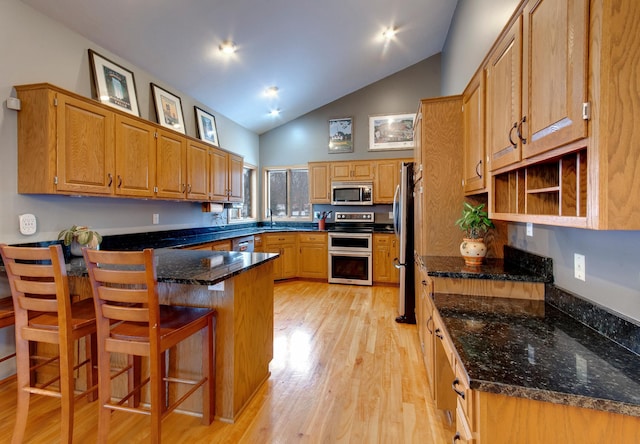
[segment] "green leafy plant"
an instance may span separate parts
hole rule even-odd
[[[86,245],[92,248],[97,247],[102,241],[102,236],[96,231],[92,230],[85,226],[79,226],[73,225],[72,227],[62,230],[58,235],[58,239],[63,241],[64,245],[69,246],[74,239],[81,245]]]
[[[494,224],[488,217],[488,213],[484,210],[485,204],[480,204],[475,206],[465,201],[463,204],[462,216],[454,223],[462,230],[466,233],[465,237],[471,239],[478,239],[483,237],[490,228],[494,228]]]

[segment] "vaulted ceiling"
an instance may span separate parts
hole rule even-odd
[[[167,87],[186,94],[245,127],[260,134],[416,63],[441,51],[458,0],[147,0],[21,0],[26,3],[157,78]],[[219,50],[221,43],[229,40],[235,42],[237,51],[229,56]],[[277,98],[265,97],[264,89],[273,86],[278,88]],[[381,32],[390,27],[397,32],[391,40],[385,40]],[[268,114],[273,109],[280,109],[280,116],[274,117]]]

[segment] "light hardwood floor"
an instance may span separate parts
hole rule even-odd
[[[234,425],[216,421],[208,427],[200,424],[199,419],[174,412],[163,421],[163,441],[169,443],[430,443],[437,444],[451,442],[451,433],[443,428],[441,415],[430,400],[415,325],[398,324],[394,321],[398,290],[394,287],[364,287],[295,281],[275,284],[275,315],[274,358],[271,364],[271,377],[261,388]],[[28,443],[58,443],[59,404],[57,400],[34,396],[32,400],[26,437]],[[143,443],[148,441],[148,417],[115,411],[110,432],[110,443]],[[75,443],[96,442],[97,404],[81,401],[75,417]],[[0,442],[10,442],[15,414],[15,382],[0,386]]]

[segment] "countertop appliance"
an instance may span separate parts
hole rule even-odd
[[[374,212],[335,212],[335,225],[328,231],[328,255],[329,283],[351,284],[358,285],[372,285],[372,244]]]
[[[400,176],[400,182],[396,189],[393,206],[394,224],[394,230],[399,242],[399,257],[394,259],[394,266],[400,270],[400,281],[397,322],[415,324],[415,290],[413,256],[414,243],[413,202],[413,162],[402,162]]]
[[[332,205],[373,205],[373,182],[332,182],[331,187],[331,197]]]

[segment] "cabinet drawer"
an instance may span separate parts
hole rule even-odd
[[[451,387],[456,394],[458,408],[462,408],[470,423],[473,424],[473,405],[472,400],[473,396],[473,392],[470,388],[469,380],[466,371],[459,361],[460,360],[456,360],[454,375],[455,377]]]
[[[326,234],[320,233],[300,233],[299,236],[299,242],[304,243],[325,243],[327,242],[327,238]]]
[[[436,340],[441,341],[443,347],[448,361],[451,369],[455,371],[456,361],[456,356],[452,341],[438,313],[434,311],[434,333],[437,338]]]
[[[471,444],[476,442],[473,438],[473,432],[470,426],[470,424],[463,409],[459,401],[456,410],[456,433],[453,443],[460,443]]]

